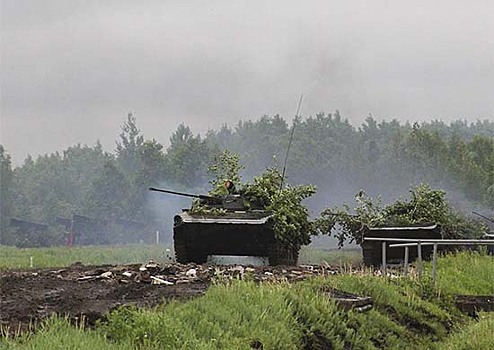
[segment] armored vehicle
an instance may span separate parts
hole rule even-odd
[[[273,213],[265,210],[260,203],[250,201],[241,194],[230,194],[223,196],[217,196],[197,195],[155,188],[149,190],[188,197],[197,198],[198,202],[189,209],[183,209],[181,213],[174,216],[174,223],[173,236],[176,261],[180,263],[205,263],[209,256],[215,255],[268,257],[270,265],[295,265],[298,259],[299,247],[294,247],[284,244],[275,238]]]

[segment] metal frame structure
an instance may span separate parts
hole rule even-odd
[[[413,246],[417,246],[418,254],[418,266],[417,266],[419,278],[421,278],[423,270],[422,251],[422,246],[427,245],[433,245],[433,269],[432,274],[434,287],[436,285],[437,265],[437,247],[440,245],[494,245],[494,240],[492,239],[433,239],[414,239],[402,238],[364,237],[364,240],[371,241],[382,241],[382,275],[386,277],[387,271],[387,261],[386,256],[387,242],[402,242],[388,245],[390,248],[399,247],[404,247],[404,275],[408,276],[409,258],[409,247]]]

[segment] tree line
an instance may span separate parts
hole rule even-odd
[[[427,183],[433,187],[447,190],[458,203],[489,210],[494,209],[494,123],[487,120],[470,123],[460,120],[448,124],[440,121],[424,123],[401,123],[396,120],[379,122],[369,115],[360,126],[354,126],[337,111],[333,113],[321,113],[304,119],[298,118],[290,122],[278,115],[238,122],[235,126],[224,125],[217,130],[210,130],[203,135],[193,133],[189,126],[180,123],[173,133],[166,148],[157,140],[146,138],[139,129],[136,118],[130,113],[123,124],[114,152],[105,151],[99,142],[92,146],[78,144],[61,151],[36,157],[28,156],[20,166],[12,167],[9,151],[0,145],[1,196],[0,207],[1,229],[0,244],[19,245],[62,244],[66,228],[60,225],[60,219],[79,215],[98,222],[105,237],[94,243],[126,243],[130,237],[123,234],[122,223],[142,223],[148,230],[170,231],[174,212],[189,203],[178,198],[162,200],[149,193],[148,187],[164,187],[195,193],[208,191],[211,177],[207,170],[225,148],[238,154],[243,165],[242,178],[251,179],[269,167],[282,168],[292,127],[294,136],[286,166],[288,183],[316,185],[318,195],[310,200],[309,206],[315,210],[350,200],[361,188],[371,195],[382,195],[385,200],[406,194],[411,185]],[[11,226],[12,219],[47,225],[47,229],[39,228],[45,238],[41,244],[32,237],[41,233],[22,236],[18,227]]]

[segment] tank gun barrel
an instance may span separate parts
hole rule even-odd
[[[202,195],[192,194],[181,192],[168,190],[156,188],[154,187],[150,187],[149,190],[152,191],[165,193],[172,194],[180,196],[195,198],[197,198],[207,200],[214,200],[215,198],[211,196],[206,195]]]

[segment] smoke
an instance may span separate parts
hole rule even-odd
[[[192,198],[177,196],[177,195],[155,192],[150,191],[147,197],[146,205],[152,214],[154,222],[156,222],[160,232],[160,240],[166,244],[172,244],[173,240],[173,223],[174,216],[178,214],[184,209],[191,208]],[[176,191],[178,190],[169,185],[171,184],[162,183],[160,188]]]

